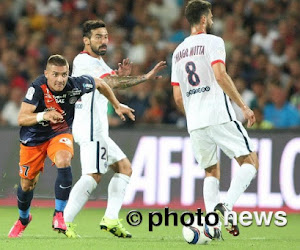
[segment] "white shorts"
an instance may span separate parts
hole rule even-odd
[[[217,151],[217,146],[230,158],[237,157],[250,154],[254,149],[253,145],[249,137],[247,132],[243,126],[239,121],[232,121],[227,123],[216,125],[210,126],[192,131],[190,134],[191,142],[194,154],[195,157],[200,167],[204,169],[216,164],[218,162]]]
[[[99,141],[81,142],[80,145],[80,158],[82,171],[82,175],[86,174],[97,173],[105,174],[108,170],[108,166],[127,157],[114,141],[111,138],[107,137]]]

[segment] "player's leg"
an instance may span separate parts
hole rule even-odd
[[[214,207],[219,201],[219,186],[220,170],[218,162],[217,151],[217,145],[207,133],[209,128],[204,128],[202,129],[198,129],[191,132],[190,135],[191,143],[194,155],[199,165],[199,167],[205,170],[205,177],[203,187],[203,196],[205,204],[206,212],[207,213],[214,211]]]
[[[217,164],[205,169],[205,177],[203,187],[203,195],[205,204],[206,212],[206,213],[213,212],[215,207],[220,201],[219,183],[220,177],[220,167],[218,162]]]
[[[240,196],[247,188],[250,184],[252,180],[256,175],[259,166],[258,165],[258,160],[256,152],[251,152],[250,154],[242,156],[237,157],[236,159],[240,166],[234,177],[231,182],[230,187],[227,194],[225,202],[229,210],[232,210],[232,208],[235,203]]]
[[[109,137],[108,144],[108,149],[109,158],[108,156],[110,166],[115,173],[110,181],[108,188],[108,200],[106,209],[105,214],[100,223],[100,228],[103,230],[108,231],[119,237],[130,238],[132,237],[130,233],[126,230],[120,222],[119,217],[119,212],[122,206],[128,183],[129,183],[132,172],[131,164],[129,160],[119,147]]]
[[[73,139],[71,134],[61,134],[51,139],[47,151],[48,155],[57,168],[57,177],[55,183],[55,209],[54,213],[52,226],[54,230],[61,232],[65,232],[66,226],[63,217],[63,212],[70,194],[72,183],[71,160],[73,156]]]
[[[234,204],[243,192],[245,191],[256,174],[258,166],[258,163],[256,155],[253,151],[254,149],[251,141],[246,131],[240,122],[234,121],[228,123],[219,125],[213,126],[212,131],[215,135],[215,139],[217,143],[225,154],[231,158],[236,158],[241,164],[245,156],[249,163],[242,164],[242,166],[237,172],[233,179],[231,180],[231,184],[229,189],[224,203],[220,203],[215,207],[215,211],[222,217],[226,211],[231,211]],[[233,221],[229,218],[229,222],[227,228],[228,231],[235,236],[239,235],[239,231],[238,226],[233,224]]]
[[[75,184],[71,191],[69,199],[66,207],[64,213],[64,217],[67,227],[66,236],[70,238],[76,238],[79,236],[74,229],[75,225],[73,222],[75,218],[80,211],[88,200],[90,196],[100,182],[102,174],[107,172],[107,143],[103,140],[101,141],[97,141],[80,143],[80,159],[82,174],[79,180]]]
[[[108,188],[108,199],[107,208],[105,213],[105,217],[112,219],[118,219],[120,209],[121,209],[124,198],[126,191],[127,186],[130,180],[131,175],[132,173],[131,164],[128,158],[125,158],[115,163],[110,166],[113,170],[115,173],[111,179]]]
[[[90,196],[94,190],[100,182],[102,174],[106,173],[107,169],[107,148],[106,143],[103,139],[102,141],[85,142],[80,144],[80,158],[82,170],[82,175],[76,183],[72,189],[66,206],[64,212],[64,217],[67,227],[66,236],[70,238],[75,238],[79,237],[75,230],[75,225],[73,222],[76,216],[80,211],[88,200]]]
[[[101,179],[101,174],[83,174],[73,187],[70,193],[69,199],[65,208],[64,213],[64,218],[66,225],[67,229],[65,233],[68,238],[79,238],[80,236],[75,229],[77,225],[73,223],[74,220],[77,215],[84,206],[88,200],[93,191],[97,186]]]
[[[205,169],[205,176],[203,184],[203,197],[205,205],[206,213],[214,212],[214,207],[219,203],[220,199],[219,189],[220,169],[217,156],[217,147],[213,140],[208,136],[207,132],[207,128],[192,131],[190,134],[191,142],[194,155],[201,169]],[[221,230],[221,224],[218,224],[215,228],[215,232],[213,236],[214,239],[222,239]]]
[[[46,146],[47,145],[43,144],[35,147],[28,147],[21,145],[20,148],[20,169],[19,174],[21,178],[19,187],[18,185],[17,195],[19,214],[19,218],[11,229],[8,235],[9,238],[21,237],[23,232],[26,228],[29,223],[32,219],[30,212],[30,208],[33,197],[33,191],[38,181],[40,171],[42,171],[44,166],[44,161],[46,157]]]
[[[64,218],[66,223],[72,223],[77,215],[86,203],[88,200],[90,196],[99,183],[101,179],[101,174],[100,174],[94,173],[96,174],[83,174],[73,187],[70,193],[69,199],[65,208],[64,213]]]

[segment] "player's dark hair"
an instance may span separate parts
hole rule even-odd
[[[204,15],[206,16],[208,15],[210,10],[211,10],[211,3],[207,1],[201,0],[190,0],[187,5],[185,9],[185,16],[187,19],[190,25],[192,26],[199,23],[200,22],[200,18]]]
[[[61,55],[55,54],[56,55],[52,55],[48,58],[47,63],[47,67],[48,65],[63,66],[67,66],[69,69],[69,64],[67,60]]]
[[[89,20],[85,22],[84,21],[83,28],[83,37],[86,37],[91,38],[92,33],[90,32],[93,30],[99,28],[104,28],[106,27],[105,23],[101,20]]]

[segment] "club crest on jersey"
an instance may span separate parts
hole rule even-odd
[[[69,146],[73,145],[72,144],[71,140],[67,138],[62,138],[58,141],[61,143],[63,143]]]
[[[71,97],[69,100],[70,105],[71,104],[75,104],[77,100],[77,97]]]

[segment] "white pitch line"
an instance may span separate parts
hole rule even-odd
[[[254,238],[250,238],[250,240],[266,240],[266,238],[264,237],[252,237]]]

